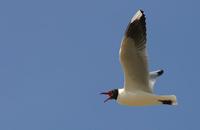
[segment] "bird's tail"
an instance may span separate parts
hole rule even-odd
[[[175,95],[167,95],[163,96],[159,96],[159,97],[158,101],[162,103],[162,104],[169,105],[177,105],[177,100]]]

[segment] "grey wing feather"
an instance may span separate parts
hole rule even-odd
[[[132,19],[127,28],[125,32],[125,36],[134,40],[135,46],[136,47],[138,51],[143,51],[141,50],[145,49],[146,45],[146,28],[145,15],[144,15],[142,10],[139,10],[136,14]]]

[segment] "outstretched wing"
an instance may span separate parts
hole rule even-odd
[[[126,90],[133,91],[138,90],[152,93],[152,91],[150,87],[149,86],[148,67],[146,49],[146,29],[145,16],[142,10],[139,10],[133,17],[126,30],[125,35],[122,41],[120,51],[120,62],[121,62],[124,73],[125,81],[124,85]]]

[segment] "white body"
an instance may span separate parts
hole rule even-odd
[[[141,91],[132,92],[128,91],[127,91],[124,89],[119,89],[119,94],[117,100],[118,103],[122,105],[135,106],[140,106],[155,105],[159,105],[163,103],[158,100],[171,100],[173,101],[172,105],[177,105],[176,100],[176,96],[172,95],[162,96],[156,95],[149,93]]]

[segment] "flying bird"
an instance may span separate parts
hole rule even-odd
[[[142,10],[138,10],[129,23],[122,40],[120,50],[119,49],[120,62],[122,66],[124,73],[124,88],[114,89],[110,91],[101,93],[102,94],[106,95],[109,97],[103,102],[107,102],[107,101],[112,99],[116,100],[119,104],[123,105],[134,106],[159,105],[160,104],[173,105],[177,105],[176,96],[174,95],[156,95],[153,91],[155,83],[158,77],[162,75],[164,71],[162,69],[157,71],[149,72],[148,67],[147,53],[146,46],[147,46],[146,41],[147,41],[146,34],[146,25],[144,12]]]

